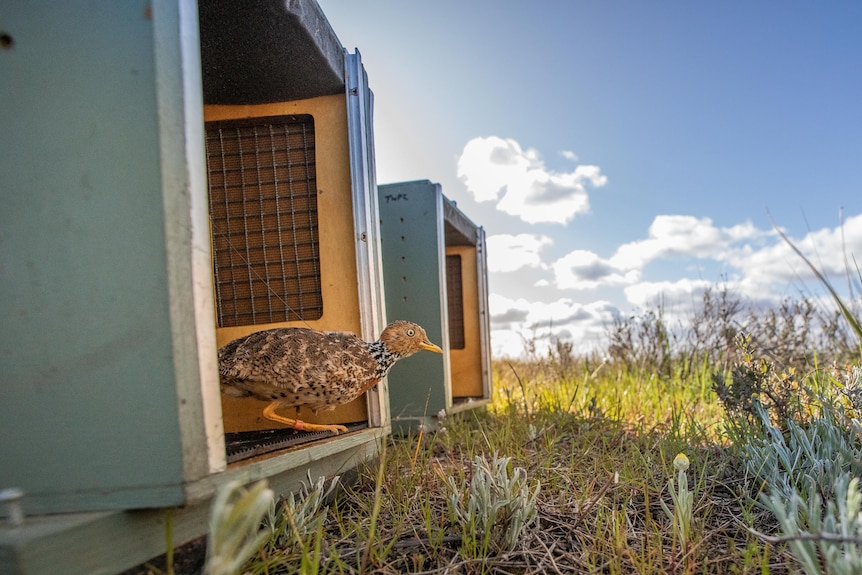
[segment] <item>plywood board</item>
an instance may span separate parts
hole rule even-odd
[[[356,260],[347,129],[347,114],[344,94],[288,102],[257,105],[223,106],[204,106],[205,121],[301,114],[309,114],[314,117],[316,148],[320,252],[321,256],[321,288],[323,300],[323,313],[320,320],[251,325],[217,329],[217,345],[221,347],[232,340],[257,331],[278,327],[308,327],[321,330],[347,331],[358,334],[361,330],[357,283]],[[262,418],[261,412],[266,403],[250,398],[229,398],[222,396],[225,431],[231,432],[285,427]],[[352,402],[328,412],[321,412],[316,415],[303,408],[299,417],[304,421],[316,423],[346,423],[367,420],[367,404],[364,396]],[[284,412],[285,417],[294,417],[295,413]]]
[[[450,349],[450,361],[453,398],[474,397],[484,397],[484,388],[482,378],[482,360],[479,318],[479,306],[478,273],[476,248],[472,246],[446,246],[446,255],[460,255],[462,266],[461,274],[462,280],[464,337],[465,345],[463,349]]]

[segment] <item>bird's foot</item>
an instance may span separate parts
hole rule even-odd
[[[293,428],[300,431],[313,432],[317,432],[330,431],[337,435],[341,432],[346,432],[349,430],[344,425],[336,424],[317,424],[304,422],[300,420],[295,420]]]
[[[310,432],[318,432],[331,431],[337,435],[341,432],[347,432],[348,430],[344,425],[334,424],[317,424],[304,422],[298,419],[293,419],[285,417],[274,412],[280,405],[279,401],[274,401],[265,408],[262,415],[269,420],[287,425],[296,430]]]

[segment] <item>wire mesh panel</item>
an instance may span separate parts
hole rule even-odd
[[[464,316],[462,279],[462,259],[460,255],[446,255],[446,271],[447,301],[449,328],[449,340],[451,349],[465,349],[465,341]]]
[[[313,320],[322,317],[322,306],[315,152],[314,121],[311,115],[297,115],[211,122],[206,123],[207,160],[218,326],[223,327],[300,320]]]

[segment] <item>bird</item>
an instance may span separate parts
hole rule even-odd
[[[320,331],[308,328],[276,328],[256,332],[230,342],[218,350],[219,371],[222,393],[235,397],[252,396],[270,402],[262,413],[266,419],[288,425],[297,430],[346,432],[346,426],[315,424],[285,417],[276,413],[279,408],[296,407],[297,415],[301,406],[308,406],[315,414],[320,410],[331,410],[360,396],[385,377],[395,362],[423,350],[443,354],[442,348],[430,342],[424,329],[415,323],[398,320],[387,325],[376,342],[367,342],[350,332]]]

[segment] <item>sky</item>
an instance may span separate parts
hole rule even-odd
[[[662,305],[668,318],[690,315],[706,288],[723,286],[756,306],[774,304],[788,297],[824,297],[802,262],[777,235],[773,221],[840,287],[847,285],[847,257],[862,262],[862,3],[855,1],[730,1],[506,0],[318,0],[337,35],[349,52],[360,51],[375,98],[375,135],[378,184],[427,179],[441,184],[444,194],[487,234],[492,345],[494,355],[519,356],[530,338],[544,343],[555,337],[572,341],[579,351],[600,350],[613,320]]]

